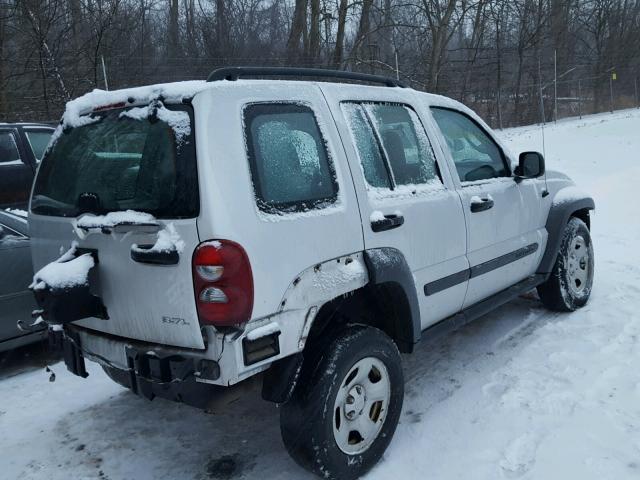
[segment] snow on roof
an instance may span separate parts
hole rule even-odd
[[[192,97],[212,84],[202,80],[159,84],[125,89],[110,91],[96,89],[82,96],[68,102],[62,120],[63,125],[75,127],[84,125],[93,121],[90,117],[82,117],[96,108],[123,103],[131,105],[146,104],[161,97],[167,102],[179,102],[184,99]]]

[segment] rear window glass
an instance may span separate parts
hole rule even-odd
[[[127,110],[111,110],[100,114],[98,121],[72,129],[61,135],[43,161],[36,181],[31,206],[33,213],[60,216],[75,216],[84,212],[103,213],[130,209],[149,213],[159,218],[189,218],[197,215],[199,203],[191,107],[184,105],[167,107],[160,105],[156,114],[149,118],[146,112],[153,111],[152,107],[139,107]]]
[[[313,112],[309,107],[295,104],[254,104],[246,107],[244,111],[245,133],[249,159],[256,197],[259,208],[264,211],[274,213],[302,211],[328,206],[336,201],[338,189],[333,166]]]
[[[33,130],[27,131],[25,133],[33,153],[37,161],[41,161],[47,146],[49,142],[53,132],[53,130]]]
[[[20,156],[15,139],[13,133],[9,132],[0,132],[0,164],[20,161]]]

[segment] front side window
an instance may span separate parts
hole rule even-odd
[[[196,167],[195,148],[191,125],[192,107],[181,105],[161,106],[157,108],[155,118],[145,115],[152,107],[139,107],[109,110],[100,114],[93,123],[70,129],[59,137],[43,160],[35,184],[31,206],[33,213],[56,216],[76,216],[84,212],[103,213],[130,209],[149,213],[159,218],[191,218],[198,214],[199,198]],[[94,198],[89,210],[84,202],[87,196]]]
[[[38,162],[41,161],[47,146],[49,142],[53,132],[53,130],[27,130],[25,133],[35,158]]]
[[[2,164],[15,163],[20,161],[20,156],[15,138],[13,132],[0,132],[0,165]]]
[[[435,120],[445,139],[453,159],[461,182],[476,181],[502,177],[509,177],[510,173],[501,150],[498,146],[474,121],[464,114],[447,108],[432,107],[431,110]]]
[[[252,178],[257,202],[260,209],[269,213],[277,213],[303,211],[325,207],[336,202],[338,191],[335,170],[313,112],[309,107],[297,104],[249,104],[244,110],[245,135]]]
[[[344,103],[342,107],[348,122],[360,160],[366,181],[372,187],[380,187],[393,189],[397,186],[406,185],[428,184],[434,182],[441,184],[434,154],[424,129],[415,112],[407,106],[397,104],[375,103]]]

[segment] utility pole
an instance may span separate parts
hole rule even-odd
[[[634,79],[634,84],[635,96],[637,108],[640,108],[640,99],[638,95],[638,78],[637,75]]]
[[[557,99],[557,51],[558,50],[554,49],[554,123],[557,123],[558,112]]]
[[[582,119],[581,99],[581,81],[582,80],[578,79],[578,102],[579,118]]]
[[[614,110],[613,103],[613,80],[615,73],[610,73],[609,77],[610,91],[610,111],[612,114]]]

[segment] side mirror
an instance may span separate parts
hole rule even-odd
[[[527,179],[538,178],[545,174],[545,163],[543,155],[538,152],[524,152],[519,155],[519,163],[514,172],[514,177],[517,182]]]

